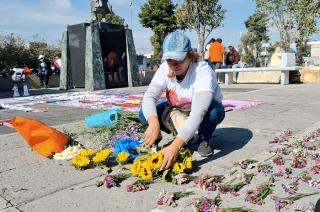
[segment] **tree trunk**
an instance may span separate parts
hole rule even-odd
[[[200,30],[200,32],[198,34],[199,47],[198,51],[200,56],[203,58],[204,58],[204,42],[205,42],[204,40],[205,36],[205,32],[204,30]]]

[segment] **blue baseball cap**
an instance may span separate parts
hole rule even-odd
[[[164,40],[163,45],[163,54],[162,61],[170,59],[178,61],[180,61],[184,60],[188,52],[191,51],[191,43],[189,38],[182,33],[178,32],[175,32],[168,34]]]

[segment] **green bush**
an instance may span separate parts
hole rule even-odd
[[[7,67],[13,67],[17,64],[18,67],[22,67],[27,66],[31,68],[37,68],[38,62],[37,58],[40,54],[44,55],[51,61],[53,60],[55,55],[61,51],[59,47],[49,45],[44,41],[39,40],[32,41],[28,41],[12,33],[4,35],[0,35],[0,70]]]

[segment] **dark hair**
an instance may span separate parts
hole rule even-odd
[[[221,38],[217,38],[217,40],[216,41],[220,43],[222,43],[222,39]]]
[[[215,42],[215,40],[216,39],[212,38],[210,39],[210,43]]]

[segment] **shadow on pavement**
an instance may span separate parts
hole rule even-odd
[[[251,139],[253,135],[252,131],[242,128],[236,128],[232,127],[234,128],[220,128],[215,131],[210,141],[210,145],[214,148],[216,153],[214,155],[204,158],[203,159],[198,161],[194,161],[194,165],[195,167],[199,167],[204,164],[208,162],[212,161],[229,154],[230,153],[236,150],[238,150],[245,146]],[[194,144],[191,148],[192,150],[196,150],[196,144]],[[219,150],[219,152],[216,151]]]

